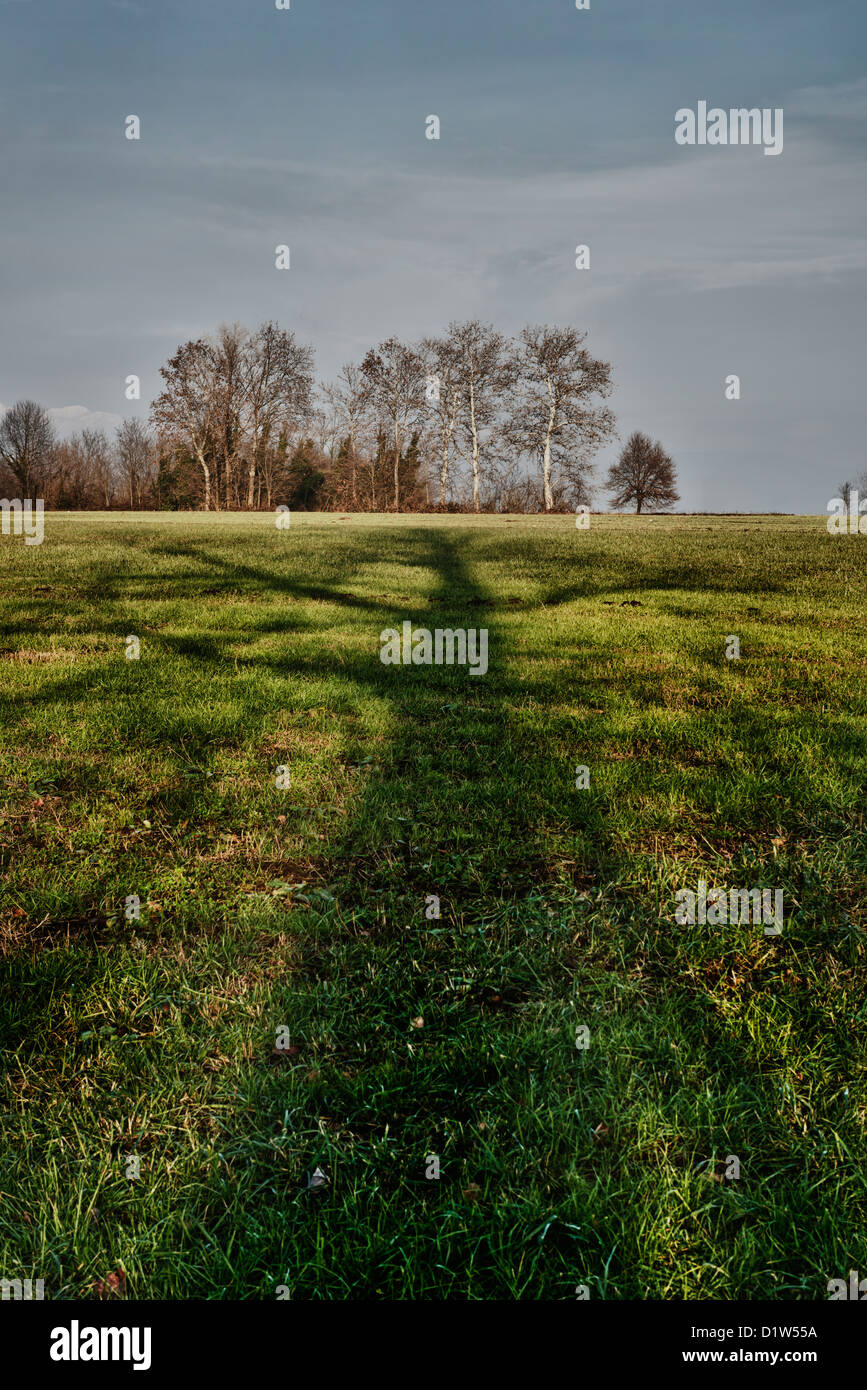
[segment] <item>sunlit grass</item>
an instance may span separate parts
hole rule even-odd
[[[296,1298],[572,1299],[582,1283],[594,1298],[824,1298],[827,1280],[867,1266],[864,1031],[865,551],[858,538],[829,538],[821,518],[594,517],[589,532],[562,518],[295,516],[285,532],[265,516],[49,516],[41,548],[0,537],[3,806],[0,813],[2,1030],[6,1059],[0,1141],[0,1277],[44,1278],[49,1297],[92,1296],[97,1282],[122,1269],[132,1297],[272,1298],[284,1283]],[[383,666],[378,634],[407,618],[418,626],[488,628],[490,672],[474,679],[463,668]],[[675,926],[675,891],[702,878],[713,886],[782,888],[786,923],[778,938],[755,926]],[[590,789],[575,790],[575,766],[590,767]],[[140,637],[140,660],[124,659],[127,635]],[[725,660],[727,636],[740,637],[741,660]],[[728,1155],[740,1158],[740,1179],[724,1178]],[[291,768],[291,788],[276,788],[277,767]],[[329,1184],[307,1188],[318,1165]]]

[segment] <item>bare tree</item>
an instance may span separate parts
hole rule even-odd
[[[37,493],[44,490],[51,476],[55,439],[52,426],[46,411],[37,403],[31,400],[21,400],[8,409],[0,422],[0,459],[12,474],[21,493],[21,500],[30,499],[35,500]]]
[[[307,443],[313,443],[319,463],[331,466],[339,448],[339,432],[338,423],[331,411],[320,406],[312,405],[306,420],[306,433]]]
[[[667,507],[680,499],[676,487],[676,470],[672,459],[665,451],[659,441],[653,442],[646,434],[636,431],[629,438],[616,463],[610,467],[605,486],[615,491],[611,504],[617,508],[635,503],[636,515],[644,509],[654,511]]]
[[[53,450],[52,505],[62,509],[83,509],[96,505],[98,498],[94,488],[94,481],[90,474],[87,460],[79,436],[74,436],[70,439],[56,443]]]
[[[214,345],[215,361],[214,389],[216,398],[215,451],[218,478],[222,474],[223,502],[226,510],[238,508],[240,501],[236,479],[236,468],[242,445],[241,411],[242,407],[245,349],[249,339],[249,332],[236,323],[230,326],[221,325]],[[216,490],[219,507],[219,481]]]
[[[115,444],[120,471],[125,481],[129,499],[129,506],[132,510],[140,508],[151,480],[153,465],[153,445],[146,425],[139,419],[131,418],[122,422],[117,431]]]
[[[855,479],[848,479],[838,484],[838,495],[843,501],[848,511],[853,491],[857,491],[859,498],[863,501],[867,495],[867,470],[863,470]]]
[[[416,350],[392,337],[368,352],[360,368],[369,387],[371,403],[388,429],[391,441],[395,511],[400,509],[400,463],[404,448],[414,430],[418,429],[424,410],[425,369],[423,359]]]
[[[463,382],[456,347],[450,338],[429,337],[423,340],[422,347],[425,354],[427,374],[425,395],[429,414],[432,419],[439,464],[439,506],[445,507],[452,457],[452,449],[458,422],[459,407],[461,403]]]
[[[371,447],[370,428],[371,383],[360,366],[354,363],[345,363],[336,381],[323,387],[323,394],[334,417],[339,434],[347,441],[347,458],[350,482],[350,500],[353,507],[357,505],[357,477],[360,447]]]
[[[115,472],[114,461],[109,443],[104,431],[84,429],[79,436],[86,474],[90,479],[105,509],[108,510],[114,502],[115,488]]]
[[[614,416],[608,407],[597,404],[611,394],[610,365],[592,357],[583,346],[586,336],[573,327],[528,326],[521,332],[517,360],[518,383],[515,406],[507,426],[507,437],[525,453],[534,458],[541,470],[544,507],[547,512],[555,507],[555,494],[568,493],[571,502],[589,502],[589,481],[592,471],[591,459],[600,446],[615,432]]]
[[[195,459],[202,472],[204,493],[204,510],[210,510],[212,495],[212,468],[215,450],[215,432],[219,424],[220,404],[216,383],[218,370],[217,355],[212,345],[203,338],[183,344],[159,372],[167,385],[151,406],[151,419],[160,437],[170,448],[187,452]]]
[[[453,321],[448,329],[449,355],[458,394],[457,421],[454,437],[457,450],[470,465],[472,476],[474,512],[480,512],[480,480],[485,466],[493,456],[496,445],[495,425],[505,396],[514,383],[514,359],[508,351],[507,340],[490,326],[475,320],[460,324]]]
[[[274,456],[282,438],[284,452],[289,441],[298,438],[303,428],[308,425],[312,412],[313,390],[313,349],[297,342],[294,334],[280,329],[276,323],[269,322],[260,326],[245,344],[243,355],[241,422],[248,469],[247,480],[247,507],[255,506],[257,480],[265,486],[267,507],[271,505]]]

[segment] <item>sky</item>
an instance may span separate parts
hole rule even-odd
[[[293,0],[288,11],[259,0],[0,0],[0,403],[31,397],[50,409],[59,434],[143,415],[160,388],[159,368],[180,343],[236,321],[251,328],[270,318],[314,345],[321,380],[392,333],[409,341],[444,330],[450,321],[479,318],[512,335],[528,323],[570,323],[587,332],[587,349],[611,364],[619,436],[597,456],[599,479],[633,429],[660,439],[678,466],[682,510],[824,512],[840,481],[866,469],[864,340],[867,317],[867,6],[848,0],[595,0],[586,11],[565,0]],[[757,145],[679,145],[675,113],[707,107],[783,109],[783,151],[772,157]],[[126,401],[125,381],[140,376],[142,401]],[[290,246],[291,269],[275,269],[275,247]],[[125,139],[127,116],[140,117],[141,139]],[[590,246],[589,269],[574,266],[577,245]],[[429,115],[440,117],[440,140],[425,138]],[[725,397],[730,375],[740,377],[740,399]]]

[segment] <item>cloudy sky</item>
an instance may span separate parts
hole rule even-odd
[[[292,0],[288,12],[260,0],[0,0],[0,402],[30,396],[51,408],[61,433],[147,411],[161,365],[180,342],[230,322],[277,321],[314,345],[323,379],[391,333],[411,339],[444,328],[450,319],[479,317],[512,334],[528,322],[571,322],[587,330],[590,350],[612,362],[619,433],[640,429],[661,438],[679,465],[683,509],[823,511],[839,480],[867,468],[864,421],[867,263],[867,9],[851,0],[593,0],[587,12],[564,0]],[[775,158],[755,146],[681,147],[674,140],[676,110],[708,106],[784,109],[784,151]],[[142,403],[126,402],[123,382],[132,373],[142,378]],[[275,270],[275,246],[291,246],[291,271]],[[141,119],[141,140],[126,140],[123,123],[133,113]],[[577,244],[590,246],[590,270],[575,270]],[[727,375],[740,376],[741,400],[725,399]],[[440,141],[425,139],[426,116],[440,118]]]

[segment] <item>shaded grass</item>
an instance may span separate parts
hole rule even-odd
[[[282,533],[263,518],[52,517],[41,549],[2,544],[3,587],[2,1038],[7,1051],[0,1187],[0,1273],[44,1278],[52,1297],[85,1295],[119,1267],[134,1297],[272,1297],[282,1283],[298,1298],[574,1298],[577,1284],[604,1298],[819,1298],[829,1280],[864,1264],[864,717],[863,550],[811,519],[597,518],[587,534],[565,519],[298,518]],[[489,628],[490,672],[381,665],[378,632],[408,617],[417,625]],[[779,938],[751,925],[676,927],[673,895],[702,877],[712,885],[783,888],[787,921]],[[741,661],[725,661],[726,635],[740,635]],[[128,633],[141,637],[141,660],[123,659]],[[575,765],[590,766],[590,789],[575,790]],[[291,767],[291,789],[276,789],[277,766]],[[330,1180],[321,1190],[306,1187],[317,1165]],[[728,1155],[740,1158],[740,1179],[724,1178]],[[126,920],[128,895],[140,897],[141,918]],[[435,1153],[442,1177],[424,1176]]]

